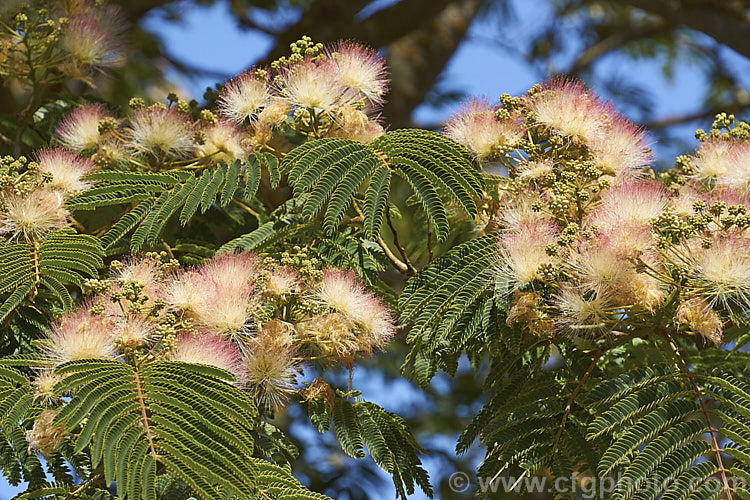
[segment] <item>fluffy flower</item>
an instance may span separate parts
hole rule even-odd
[[[287,101],[290,106],[314,110],[318,112],[330,112],[340,103],[344,90],[330,67],[311,60],[308,60],[284,70],[281,76],[281,85],[279,91],[280,95]]]
[[[179,337],[170,354],[169,360],[210,365],[227,371],[235,375],[235,384],[243,388],[247,379],[240,350],[235,343],[208,332],[199,332],[195,334],[185,334]]]
[[[273,101],[266,83],[255,77],[252,70],[237,76],[226,84],[220,95],[218,103],[220,113],[230,121],[239,124],[248,119],[252,120],[257,118],[258,114]]]
[[[322,355],[336,357],[351,365],[354,356],[359,349],[359,342],[355,331],[357,326],[343,314],[336,312],[327,312],[313,317],[309,320],[298,324],[298,328],[302,337],[310,340]]]
[[[197,324],[215,333],[230,336],[239,336],[245,332],[246,326],[253,316],[254,297],[250,291],[240,294],[232,293],[217,283],[207,283],[203,288],[205,295],[203,301],[194,305],[190,313]]]
[[[254,254],[246,252],[240,253],[226,253],[216,257],[202,266],[200,270],[202,276],[211,281],[233,291],[240,293],[253,288],[252,283],[259,273],[261,264],[257,256]]]
[[[60,400],[54,389],[55,384],[61,380],[61,378],[55,375],[53,369],[41,369],[31,384],[34,390],[33,395],[35,401],[39,400],[44,407]]]
[[[470,149],[479,157],[485,157],[491,154],[494,148],[499,146],[512,147],[523,138],[523,132],[517,124],[507,120],[498,119],[496,115],[497,108],[491,106],[487,99],[476,99],[464,104],[461,110],[450,118],[445,127],[445,132],[447,136]]]
[[[5,209],[0,209],[0,234],[11,234],[11,238],[22,237],[29,241],[37,240],[53,229],[61,228],[67,226],[67,217],[69,213],[64,207],[64,198],[60,192],[38,189],[25,196],[12,195],[2,200]]]
[[[384,61],[376,52],[360,45],[346,42],[342,42],[327,50],[324,64],[330,67],[335,78],[341,86],[349,90],[344,97],[345,102],[354,103],[363,97],[375,104],[381,104],[388,87],[387,73]]]
[[[78,16],[71,19],[65,27],[62,42],[63,48],[74,57],[77,62],[88,66],[99,67],[118,67],[124,60],[121,45],[117,37],[107,31],[102,24],[91,18],[83,16]]]
[[[289,395],[293,392],[296,379],[297,362],[295,358],[295,350],[287,341],[287,328],[280,322],[274,321],[269,323],[249,342],[248,351],[244,361],[247,380],[247,386],[253,393],[259,404],[270,409],[282,406]]]
[[[198,271],[191,270],[189,271],[184,271],[168,281],[165,286],[165,299],[168,304],[184,311],[190,311],[205,298],[206,291],[201,288],[204,283]]]
[[[47,173],[52,175],[52,179],[48,185],[66,195],[70,195],[78,193],[90,188],[93,184],[82,180],[83,176],[91,172],[94,168],[91,162],[87,159],[78,156],[74,154],[61,149],[43,149],[36,154],[36,160],[39,165],[40,172]]]
[[[639,273],[635,273],[631,282],[631,291],[634,305],[639,308],[654,313],[660,307],[666,297],[662,283],[656,278],[644,272]]]
[[[547,254],[546,247],[555,242],[557,237],[554,225],[540,221],[521,225],[517,230],[507,232],[500,237],[499,250],[499,260],[498,265],[500,273],[506,276],[515,288],[519,288],[529,283],[538,277],[539,268],[544,264],[552,263],[551,257]]]
[[[361,283],[354,274],[348,271],[328,269],[324,273],[316,294],[318,299],[328,307],[340,313],[360,327],[362,331],[358,337],[359,350],[370,353],[374,347],[379,347],[385,344],[395,333],[395,326],[388,310],[374,295],[366,291]]]
[[[715,178],[718,186],[725,186],[745,192],[750,188],[750,144],[742,144],[744,145],[733,148],[726,161],[726,170]]]
[[[46,458],[62,443],[65,437],[65,424],[61,423],[54,425],[53,421],[59,410],[49,409],[45,409],[39,415],[35,421],[31,430],[27,431],[26,438],[29,444],[28,450],[30,454],[34,450],[38,451]]]
[[[255,255],[247,253],[225,254],[212,260],[199,269],[181,274],[166,285],[166,303],[184,310],[199,326],[218,334],[233,335],[243,332],[245,326],[252,317],[252,312],[256,299],[254,280],[259,270],[259,260]]]
[[[542,159],[531,161],[526,161],[519,164],[517,168],[517,179],[528,181],[542,179],[548,174],[553,172],[553,161],[549,158],[542,158]]]
[[[93,314],[84,307],[67,315],[61,320],[53,325],[47,336],[47,342],[43,350],[48,357],[58,365],[70,361],[85,359],[106,359],[115,357],[115,346],[111,334],[112,325],[102,316]]]
[[[702,143],[696,154],[692,159],[691,163],[695,171],[694,176],[700,180],[705,181],[709,179],[723,176],[726,172],[728,163],[733,157],[733,153],[738,146],[732,141],[716,138],[712,138]]]
[[[189,152],[193,146],[191,126],[184,116],[176,110],[157,107],[150,107],[136,110],[130,121],[129,137],[131,147],[136,150],[156,154],[162,153],[180,156]]]
[[[140,316],[132,315],[125,317],[119,318],[113,322],[111,335],[116,345],[120,348],[128,348],[141,347],[152,337],[155,332],[155,325],[150,321]]]
[[[101,141],[101,137],[99,131],[99,125],[100,121],[111,116],[101,104],[92,104],[83,107],[77,108],[60,121],[55,130],[55,134],[58,140],[66,147],[75,151],[80,151],[97,147]]]
[[[681,303],[678,307],[675,316],[679,323],[687,326],[687,328],[700,335],[712,341],[718,347],[721,343],[723,331],[723,323],[720,317],[706,301],[703,297],[694,297]]]
[[[601,205],[592,218],[592,222],[602,228],[629,227],[641,227],[648,226],[649,222],[660,215],[668,205],[669,199],[662,184],[655,181],[650,182],[645,181],[641,182],[632,182],[606,190],[602,196]]]
[[[694,248],[691,253],[694,260],[692,267],[696,272],[699,282],[699,286],[710,299],[712,304],[718,302],[727,307],[731,304],[738,304],[744,307],[750,306],[750,246],[750,242],[734,234],[727,237],[714,240],[709,248]]]
[[[593,135],[590,139],[589,146],[597,166],[604,174],[613,176],[617,183],[638,177],[639,170],[647,166],[652,162],[653,156],[645,141],[645,131],[637,127],[621,116],[615,116],[612,122],[602,135]]]
[[[615,113],[609,104],[603,102],[593,93],[586,89],[582,82],[564,80],[555,80],[545,85],[542,90],[527,99],[529,108],[534,114],[538,123],[549,127],[562,134],[580,138],[588,143],[600,139],[608,128],[611,118]]]
[[[341,137],[365,143],[368,143],[384,134],[384,129],[376,119],[372,119],[365,113],[350,106],[345,106],[337,109],[335,113],[334,123],[327,133],[328,137]]]
[[[597,334],[607,330],[612,323],[612,308],[606,293],[587,291],[571,286],[564,286],[553,298],[553,303],[560,312],[560,316],[557,321],[559,326],[575,335],[588,336]]]
[[[254,138],[255,142],[260,145],[267,143],[271,138],[273,130],[287,119],[291,110],[291,106],[285,99],[275,98],[259,115],[254,128],[255,135]]]
[[[632,298],[631,282],[635,272],[631,263],[624,259],[616,247],[612,245],[604,238],[599,238],[583,245],[576,253],[571,262],[573,273],[585,292],[603,292],[609,295],[621,305],[626,305]]]
[[[243,144],[243,139],[239,130],[231,124],[221,121],[214,125],[203,130],[205,137],[204,143],[197,146],[196,149],[197,156],[213,164],[223,164],[228,163],[236,159],[242,159],[248,154]]]
[[[518,231],[525,225],[530,225],[549,222],[549,216],[543,212],[533,210],[534,204],[541,200],[541,195],[539,191],[531,189],[519,190],[518,194],[510,195],[502,193],[505,197],[501,200],[508,204],[499,212],[498,216],[504,227],[509,231]]]
[[[294,268],[285,266],[276,269],[268,275],[265,288],[268,294],[281,297],[299,292],[301,283],[298,271]]]
[[[136,282],[142,286],[140,293],[141,296],[147,296],[149,299],[143,304],[147,306],[153,305],[155,299],[163,298],[164,294],[163,285],[163,270],[160,264],[157,260],[152,258],[139,256],[126,259],[120,269],[113,274],[119,288],[129,282]]]
[[[147,287],[159,281],[162,273],[161,268],[158,261],[152,258],[146,257],[133,257],[124,261],[122,266],[115,272],[113,278],[124,283],[129,282],[137,282]]]

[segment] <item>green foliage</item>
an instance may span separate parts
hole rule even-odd
[[[67,286],[73,286],[82,290],[85,277],[98,277],[98,271],[103,265],[103,253],[98,239],[91,236],[79,234],[69,228],[52,231],[39,242],[33,244],[20,241],[0,243],[0,323],[28,298],[32,301],[40,294],[54,298],[63,310],[69,310],[74,303]]]
[[[522,492],[525,479],[546,470],[555,478],[587,477],[612,478],[613,490],[595,492],[601,498],[684,498],[691,492],[701,498],[715,498],[728,492],[737,497],[746,497],[750,463],[749,436],[750,384],[747,378],[747,353],[712,347],[695,348],[691,342],[679,343],[649,330],[594,340],[572,339],[560,331],[553,335],[532,335],[508,321],[510,295],[507,283],[493,276],[492,267],[498,236],[489,234],[458,246],[409,280],[399,301],[402,322],[410,325],[408,340],[412,348],[402,369],[425,387],[439,369],[455,375],[460,355],[465,352],[476,369],[489,357],[484,389],[488,396],[485,404],[459,438],[456,452],[465,453],[477,438],[487,450],[478,474],[488,480],[503,474],[516,479]],[[744,338],[742,329],[733,334]]]
[[[387,260],[381,247],[375,242],[363,237],[361,228],[353,226],[345,226],[335,233],[328,235],[322,229],[320,219],[307,220],[301,213],[307,194],[289,200],[267,215],[260,215],[257,229],[231,240],[219,248],[218,252],[231,252],[240,249],[261,252],[278,258],[295,245],[307,247],[311,258],[316,258],[327,265],[341,267],[352,270],[391,301],[395,303],[395,294],[390,286],[382,280],[380,273],[388,268]]]
[[[287,470],[258,457],[264,452],[253,437],[263,432],[256,407],[247,393],[229,385],[225,380],[233,378],[228,372],[207,366],[173,362],[155,362],[136,368],[118,361],[85,360],[66,363],[55,370],[62,379],[55,388],[61,393],[72,391],[73,396],[55,417],[54,424],[61,424],[72,437],[71,443],[76,453],[89,450],[93,471],[84,480],[110,487],[114,483],[119,497],[144,499],[157,498],[157,479],[166,472],[177,477],[203,498],[220,498],[225,494],[239,498],[323,498],[304,489]],[[55,485],[28,494],[30,498],[53,493],[62,486]]]
[[[206,213],[214,204],[226,208],[235,196],[248,200],[254,197],[258,189],[263,166],[269,171],[273,186],[278,184],[278,160],[268,152],[249,156],[244,164],[238,161],[211,168],[205,168],[196,172],[180,170],[159,173],[139,172],[103,171],[89,175],[90,180],[97,181],[97,185],[74,198],[69,204],[71,210],[90,211],[110,206],[133,205],[101,237],[102,244],[109,254],[119,251],[118,243],[130,233],[129,250],[133,252],[156,245],[170,220],[177,216],[181,226],[185,227],[197,213]]]
[[[380,468],[392,475],[397,495],[403,498],[414,493],[415,483],[429,496],[433,495],[427,472],[423,469],[417,453],[423,451],[414,438],[404,420],[400,417],[371,402],[363,401],[350,402],[347,398],[339,397],[332,402],[330,413],[323,398],[314,398],[307,402],[307,410],[314,427],[320,432],[328,431],[332,421],[335,435],[345,453],[350,456],[360,459],[365,457],[365,448]]]
[[[9,484],[16,485],[23,481],[27,481],[33,486],[41,484],[45,479],[44,471],[39,459],[35,454],[28,454],[27,450],[28,446],[25,435],[25,425],[24,421],[31,406],[31,389],[27,376],[14,368],[0,365],[0,422],[0,468],[5,479]]]
[[[446,202],[454,201],[470,217],[476,213],[475,199],[479,197],[482,186],[476,163],[466,150],[441,134],[417,129],[406,129],[389,132],[367,145],[348,139],[328,138],[309,141],[291,151],[281,163],[281,173],[287,175],[295,197],[308,193],[302,206],[302,217],[311,218],[321,213],[324,228],[330,233],[335,229],[352,203],[360,205],[365,237],[372,240],[379,235],[389,204],[392,176],[397,175],[407,182],[434,227],[439,242],[447,238],[450,228]],[[363,199],[357,196],[364,189]]]
[[[407,340],[411,346],[411,350],[405,361],[405,367],[421,386],[426,386],[439,368],[455,375],[459,356],[464,350],[468,353],[473,353],[472,359],[479,362],[487,346],[497,342],[498,338],[489,327],[490,323],[498,313],[495,301],[495,283],[491,273],[493,249],[497,246],[495,235],[487,235],[457,246],[442,258],[436,260],[408,282],[399,298],[400,322],[412,324]]]

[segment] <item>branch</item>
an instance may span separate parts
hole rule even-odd
[[[654,36],[662,30],[658,28],[651,27],[647,29],[639,29],[633,26],[629,32],[627,29],[621,29],[603,39],[598,41],[581,52],[573,62],[565,73],[569,75],[576,75],[589,66],[598,59],[610,52],[618,49],[627,43]]]
[[[78,494],[82,492],[86,489],[91,486],[92,483],[102,478],[104,474],[101,470],[95,474],[85,481],[82,482],[78,488],[71,492],[67,493],[66,499],[71,499],[76,498]]]
[[[357,20],[357,14],[371,2],[367,0],[349,0],[345,2],[338,0],[313,0],[298,22],[286,28],[282,33],[278,34],[275,47],[257,64],[264,65],[286,53],[290,44],[297,40],[301,35],[306,34],[312,37],[314,41],[324,43],[344,39],[355,39],[376,48],[384,47],[428,24],[436,17],[451,0],[403,0],[376,12],[362,21]],[[414,16],[415,11],[420,16]]]
[[[750,59],[750,17],[741,0],[726,0],[719,2],[711,0],[613,0],[617,3],[635,8],[661,17],[665,24],[675,26],[683,26],[703,33]]]
[[[714,108],[707,110],[702,110],[684,115],[680,115],[654,120],[641,124],[648,129],[655,129],[666,128],[671,126],[708,118],[712,118],[717,114],[724,112],[732,113],[742,111],[750,108],[750,103],[741,103],[735,102],[719,108]]]
[[[412,126],[411,117],[412,111],[423,102],[426,94],[433,89],[448,62],[465,37],[469,27],[477,15],[482,4],[482,0],[457,0],[447,5],[428,25],[413,31],[386,47],[393,83],[393,87],[383,113],[388,116],[394,128]]]

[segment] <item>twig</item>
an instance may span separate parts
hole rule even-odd
[[[84,226],[71,215],[70,217],[69,215],[69,219],[74,226],[80,231],[83,233],[87,232],[86,231]]]
[[[409,275],[409,265],[402,261],[394,254],[380,235],[376,235],[376,241],[383,251],[386,256],[394,267],[403,274]],[[356,201],[353,201],[353,205],[359,216],[364,221],[365,218],[363,213]]]
[[[254,210],[244,203],[240,201],[233,197],[232,201],[240,207],[249,213],[257,218],[258,218],[260,214]]]
[[[74,498],[80,493],[90,486],[92,482],[93,482],[99,479],[103,476],[103,472],[101,470],[85,481],[83,481],[79,487],[75,490],[71,492],[66,496],[66,500]]]
[[[173,250],[167,242],[163,239],[161,239],[162,244],[165,248],[167,252],[171,259],[175,259],[175,254],[174,256]]]
[[[675,125],[713,117],[717,114],[723,112],[731,113],[741,111],[750,107],[750,103],[744,103],[736,102],[725,105],[720,108],[715,108],[707,110],[703,110],[685,115],[669,117],[644,123],[643,126],[650,129],[665,128]]]
[[[391,230],[394,244],[397,248],[402,258],[407,267],[408,272],[412,275],[416,274],[416,270],[411,263],[404,249],[399,242],[398,235],[396,230],[392,222],[390,214],[390,204],[386,203],[385,211],[387,223]]]
[[[147,437],[152,456],[155,461],[158,459],[153,440],[149,427],[145,403],[142,391],[140,375],[138,371],[134,373],[137,396],[137,400],[141,410],[142,420],[144,431]]]
[[[29,45],[27,36],[23,36],[23,43],[27,52],[27,63],[29,67],[29,79],[32,85],[32,92],[28,103],[20,112],[17,117],[14,145],[14,156],[20,156],[21,152],[21,146],[22,136],[32,112],[35,108],[37,99],[39,98],[40,89],[36,78],[31,47]]]
[[[662,336],[669,347],[672,353],[684,371],[694,391],[698,401],[711,438],[712,450],[715,454],[719,473],[725,490],[727,500],[732,500],[731,491],[726,474],[727,470],[724,466],[721,456],[722,449],[719,446],[716,436],[718,432],[714,427],[711,421],[702,393],[698,387],[694,377],[678,348],[665,331],[660,329],[656,331]]]
[[[428,218],[427,225],[427,234],[428,256],[428,262],[432,262],[433,258],[432,237],[431,222]]]
[[[557,450],[561,436],[564,430],[567,419],[571,412],[573,403],[589,377],[593,371],[599,359],[604,352],[600,350],[596,352],[596,353],[591,363],[571,394],[564,409],[561,423],[553,442],[552,455],[554,456]]]

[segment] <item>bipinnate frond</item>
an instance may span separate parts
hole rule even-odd
[[[447,204],[452,201],[471,217],[476,213],[475,201],[480,195],[482,183],[476,162],[464,148],[441,134],[417,129],[404,129],[389,132],[368,144],[341,138],[326,138],[309,141],[294,149],[285,157],[280,166],[280,174],[287,175],[295,197],[308,194],[302,207],[302,215],[307,218],[320,217],[326,230],[330,232],[336,228],[352,204],[360,204],[366,238],[373,239],[379,234],[385,218],[393,177],[401,177],[409,186],[434,227],[439,242],[447,238],[450,228]]]

